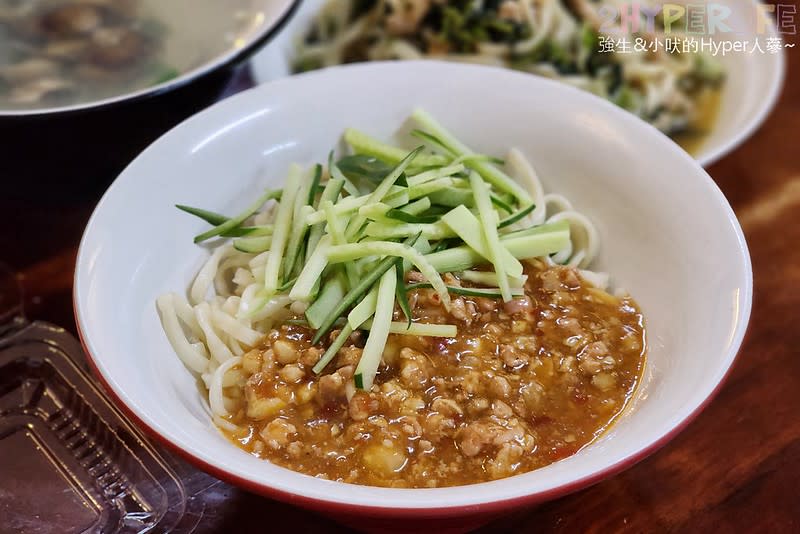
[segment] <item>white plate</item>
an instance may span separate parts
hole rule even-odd
[[[703,166],[708,166],[736,148],[754,133],[767,117],[776,103],[782,89],[785,70],[785,55],[782,51],[776,54],[768,53],[765,48],[767,38],[779,36],[774,25],[771,21],[765,33],[759,38],[764,54],[736,53],[716,57],[727,71],[727,80],[722,93],[718,118],[712,130],[693,155]],[[328,0],[304,0],[292,20],[274,41],[253,57],[252,65],[255,78],[258,83],[264,83],[290,75],[297,40],[302,39],[314,16]],[[749,40],[751,48],[754,42],[755,30],[751,28],[757,0],[715,0],[716,4],[725,5],[731,7],[731,14],[726,21],[737,33],[736,40]],[[673,3],[686,3],[688,0],[678,0]]]
[[[454,514],[509,507],[557,496],[619,471],[656,449],[687,423],[716,391],[736,356],[749,316],[752,292],[749,255],[740,228],[722,193],[694,160],[655,129],[601,99],[551,81],[506,70],[435,62],[394,62],[332,68],[267,84],[223,101],[178,126],[141,154],[110,187],[88,223],[77,260],[74,293],[77,323],[94,369],[128,414],[155,435],[213,474],[258,492],[318,508],[355,507],[413,515],[421,511]],[[160,293],[184,290],[208,253],[191,242],[204,223],[175,209],[178,202],[229,214],[246,205],[258,190],[280,185],[290,162],[323,162],[346,126],[358,127],[380,138],[392,137],[415,106],[424,107],[478,151],[500,155],[517,145],[535,164],[547,190],[562,193],[596,223],[603,244],[596,267],[607,271],[636,297],[646,315],[650,347],[646,375],[627,414],[603,438],[571,457],[527,474],[474,486],[424,490],[404,490],[346,485],[298,474],[247,454],[229,443],[211,424],[198,385],[173,352],[161,328],[154,301]],[[429,82],[443,75],[455,83],[446,88]]]

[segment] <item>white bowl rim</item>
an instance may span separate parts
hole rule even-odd
[[[230,48],[225,52],[212,58],[195,68],[182,73],[173,79],[137,90],[123,93],[107,98],[64,106],[48,107],[16,110],[0,108],[0,119],[20,117],[61,116],[105,108],[124,103],[129,103],[158,96],[184,86],[225,66],[234,65],[247,58],[280,33],[280,32],[296,12],[302,0],[278,0],[282,5],[279,13],[274,17],[263,22],[259,31],[254,33],[242,47]]]
[[[473,69],[496,71],[493,76],[508,76],[526,78],[530,84],[546,84],[562,92],[569,91],[576,99],[589,99],[594,107],[604,107],[619,122],[627,122],[633,128],[659,139],[664,149],[694,168],[724,212],[728,225],[734,232],[743,273],[735,316],[735,329],[731,334],[724,360],[728,365],[716,381],[709,380],[707,393],[702,399],[656,439],[615,463],[600,467],[580,478],[533,493],[520,492],[512,496],[487,499],[478,489],[494,481],[466,486],[477,489],[465,498],[453,499],[457,502],[443,506],[437,504],[434,494],[453,488],[414,489],[370,488],[384,497],[390,493],[396,496],[425,494],[425,504],[387,504],[384,499],[376,498],[367,503],[348,500],[347,489],[354,485],[317,479],[300,473],[291,473],[310,486],[324,482],[328,491],[321,497],[319,492],[305,492],[306,484],[298,483],[292,491],[272,486],[257,477],[230,472],[212,463],[195,450],[182,446],[164,432],[158,430],[147,414],[138,412],[124,401],[125,393],[114,388],[95,349],[86,315],[88,305],[82,301],[83,289],[88,282],[88,266],[91,258],[87,242],[108,199],[129,175],[128,170],[137,163],[135,159],[109,188],[98,203],[88,222],[78,252],[74,277],[73,306],[79,337],[91,369],[119,408],[142,429],[160,443],[208,473],[253,492],[287,502],[327,511],[362,512],[375,516],[395,516],[409,514],[418,517],[439,517],[496,512],[517,506],[534,504],[568,494],[603,480],[634,465],[659,449],[691,423],[716,395],[729,375],[746,333],[752,307],[752,265],[745,238],[740,225],[724,194],[696,160],[654,127],[601,98],[558,82],[502,68],[428,60],[396,62],[372,62],[337,66],[292,76],[252,88],[218,103],[191,117],[162,136],[175,136],[183,129],[214,115],[226,115],[225,111],[236,107],[239,101],[252,100],[261,93],[267,95],[304,80],[312,80],[359,70],[379,71],[383,69],[413,69],[418,64],[433,65],[438,69]],[[141,154],[151,151],[159,143],[160,138]]]

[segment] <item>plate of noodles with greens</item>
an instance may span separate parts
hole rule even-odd
[[[427,528],[458,518],[474,527],[481,517],[563,495],[624,469],[663,445],[706,405],[732,365],[748,321],[752,293],[749,257],[739,224],[723,195],[698,163],[658,131],[607,102],[553,81],[517,72],[447,62],[411,61],[348,65],[285,78],[226,99],[175,128],[142,153],[109,188],[90,219],[79,250],[74,291],[77,323],[92,366],[120,407],[155,438],[214,475],[255,492],[327,512],[346,514],[363,530],[375,519],[425,519]],[[431,83],[446,78],[452,88]]]
[[[558,80],[609,100],[667,134],[706,166],[741,144],[769,114],[781,90],[784,70],[783,50],[765,49],[767,42],[780,36],[768,17],[758,29],[754,26],[760,3],[719,0],[717,9],[731,9],[724,21],[730,32],[705,35],[687,32],[687,15],[679,16],[660,9],[663,3],[641,2],[636,5],[655,13],[649,20],[642,10],[637,31],[629,34],[619,28],[620,13],[631,8],[629,2],[582,0],[494,0],[472,1],[400,0],[306,0],[279,39],[252,60],[259,83],[292,74],[351,62],[432,59],[481,64],[517,70]],[[684,52],[683,39],[714,40],[717,44],[749,41],[749,45],[722,55],[721,48]],[[758,39],[761,52],[753,50]]]

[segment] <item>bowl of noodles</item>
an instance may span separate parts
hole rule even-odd
[[[725,31],[711,30],[703,10],[701,29],[689,33],[687,12],[673,11],[687,3],[637,3],[640,16],[637,27],[620,27],[621,13],[632,6],[624,2],[598,2],[589,0],[456,2],[398,1],[311,0],[305,3],[276,45],[254,57],[253,65],[258,81],[269,81],[292,73],[352,62],[384,60],[433,59],[498,66],[555,79],[605,98],[660,129],[706,166],[728,153],[753,133],[775,104],[782,86],[784,67],[783,43],[775,26],[760,3],[754,0],[743,3],[724,0],[713,4],[724,16]],[[717,48],[694,49],[687,41],[713,43]],[[726,42],[732,47],[724,53],[720,50]],[[766,49],[768,42],[781,44]]]
[[[111,186],[88,223],[77,259],[73,302],[79,331],[93,370],[120,407],[149,434],[207,472],[257,493],[326,513],[361,529],[472,528],[496,515],[572,492],[625,469],[666,443],[710,401],[732,365],[748,321],[752,294],[749,256],[740,228],[725,198],[698,164],[660,132],[601,99],[548,80],[504,69],[439,62],[389,62],[331,68],[277,81],[223,101],[176,127],[140,155]]]

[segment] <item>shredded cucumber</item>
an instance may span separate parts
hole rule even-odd
[[[376,267],[368,273],[337,302],[328,303],[332,309],[328,315],[321,320],[313,338],[311,343],[317,343],[330,329],[337,319],[360,300],[366,292],[370,290],[381,276],[393,267],[395,261],[395,257],[387,257],[380,261]],[[391,243],[402,248],[412,247],[418,238],[409,238],[403,244]],[[348,244],[331,247],[328,254],[330,262],[331,250],[337,248],[345,248],[354,246],[363,248],[364,244]],[[307,311],[306,315],[310,323],[312,322]],[[409,249],[419,254],[415,249]],[[374,254],[364,254],[364,256],[369,256]],[[350,259],[358,259],[354,257]]]
[[[464,171],[464,164],[458,164],[432,169],[420,173],[407,178],[407,183],[409,187],[417,186],[433,180],[452,176],[460,172]]]
[[[440,337],[451,338],[457,336],[457,326],[449,324],[413,323],[392,321],[390,325],[389,332],[395,334],[434,337]],[[372,321],[368,320],[361,325],[361,329],[370,330],[372,327]]]
[[[567,221],[531,226],[529,215],[535,208],[528,194],[499,168],[503,161],[473,152],[427,113],[418,109],[412,116],[425,131],[414,132],[431,151],[424,152],[422,146],[412,150],[385,144],[358,130],[348,129],[344,136],[354,153],[336,159],[331,151],[326,169],[317,164],[310,173],[292,164],[282,191],[266,191],[235,217],[181,205],[177,207],[213,226],[195,238],[200,241],[214,237],[231,238],[235,250],[258,256],[232,255],[235,266],[244,265],[233,280],[241,297],[237,316],[255,321],[272,320],[280,313],[299,312],[291,303],[307,303],[304,319],[283,316],[283,320],[312,329],[312,342],[326,349],[313,371],[322,374],[356,329],[368,331],[367,340],[354,375],[355,386],[366,391],[373,386],[389,333],[418,336],[455,337],[458,333],[457,325],[419,323],[408,299],[410,291],[428,288],[436,292],[445,308],[450,309],[451,295],[508,300],[523,295],[526,278],[521,259],[545,256],[570,249],[570,227]],[[446,286],[442,273],[454,273],[462,280],[482,287]],[[274,213],[255,214],[271,198],[278,202]],[[412,267],[419,271],[420,283],[406,283],[405,274]],[[471,270],[478,265],[491,265],[495,271]],[[397,308],[405,321],[392,321]]]
[[[487,286],[498,286],[497,273],[490,271],[481,271],[467,270],[458,273],[458,277],[466,281]],[[512,288],[522,288],[527,280],[527,275],[524,275],[519,278],[509,278],[509,283]]]
[[[492,207],[489,190],[478,173],[474,172],[470,174],[470,181],[473,191],[481,222],[481,232],[488,247],[489,259],[494,266],[503,300],[507,302],[511,300],[511,294],[503,255],[509,252],[501,245],[497,228],[498,220],[495,212]]]
[[[394,272],[390,269],[383,274],[378,286],[376,306],[372,325],[358,365],[355,370],[354,379],[357,388],[367,391],[371,389],[381,360],[391,325],[394,306],[396,278]]]
[[[360,327],[367,320],[374,315],[376,309],[378,292],[378,287],[375,285],[359,304],[354,307],[347,317],[347,321],[351,328],[356,329]]]
[[[375,189],[371,194],[368,200],[368,204],[380,202],[394,184],[419,153],[422,148],[417,148],[406,155]],[[357,214],[349,222],[345,231],[345,235],[348,240],[352,240],[361,229],[366,220],[363,215]]]
[[[341,220],[335,214],[332,202],[328,201],[324,201],[321,206],[326,215],[327,221],[327,228],[331,237],[331,243],[334,245],[342,245],[348,242],[345,235]],[[348,287],[352,288],[357,284],[358,274],[355,265],[349,263],[344,265],[344,270],[347,277]]]
[[[447,291],[456,295],[477,297],[496,298],[502,298],[502,291],[498,288],[468,288],[452,286],[447,286]],[[408,290],[432,288],[432,285],[428,283],[417,283],[406,286]],[[517,287],[510,289],[510,294],[514,296],[520,296],[524,295],[524,289]]]
[[[398,209],[410,215],[418,215],[429,209],[431,206],[431,202],[429,197],[423,197],[408,204]]]
[[[312,254],[311,254],[292,287],[288,297],[296,300],[309,301],[314,291],[315,284],[322,274],[327,264],[327,250],[331,242],[330,236],[326,235],[321,238]]]
[[[420,216],[419,214],[429,209],[431,205],[428,197],[424,197],[411,203],[406,204],[399,208],[396,208],[382,202],[363,206],[359,209],[359,213],[368,219],[396,224],[397,221],[414,223],[435,222],[439,219],[435,216]]]
[[[375,238],[382,239],[390,239],[403,238],[419,234],[429,240],[439,240],[454,237],[457,235],[451,228],[441,222],[429,223],[388,223],[372,222],[367,225],[364,231],[365,235]]]
[[[305,213],[313,209],[310,205],[313,201],[313,195],[311,192],[313,181],[317,180],[321,171],[321,167],[316,167],[312,177],[303,177],[298,190],[295,195],[295,203],[292,218],[292,224],[286,247],[286,251],[283,268],[284,281],[293,275],[296,261],[302,249],[301,244],[308,230],[308,226],[305,220]]]
[[[344,185],[344,180],[337,178],[332,178],[326,185],[319,199],[317,207],[326,202],[335,202],[339,195]],[[307,255],[312,254],[324,233],[324,224],[321,222],[310,226],[307,247]]]
[[[412,247],[398,243],[382,241],[351,244],[332,246],[328,251],[328,258],[331,263],[338,263],[350,261],[363,257],[375,255],[400,257],[410,262],[425,276],[439,295],[445,308],[449,310],[450,299],[443,281],[436,269],[428,262],[424,256]]]
[[[335,339],[330,345],[319,361],[315,365],[311,370],[316,374],[320,374],[324,369],[337,354],[353,331],[353,330],[349,325],[345,324]]]
[[[241,238],[234,240],[233,245],[235,249],[243,252],[257,254],[269,250],[272,240],[272,236],[265,236],[261,237]]]
[[[515,237],[501,237],[501,242],[511,255],[518,259],[532,258],[549,255],[566,248],[570,243],[570,235],[568,223],[564,225],[560,222],[541,226],[542,230],[534,234]],[[464,245],[450,248],[426,255],[425,259],[439,272],[449,272],[466,270],[486,262],[485,258],[469,246]]]
[[[305,315],[308,322],[314,329],[319,329],[333,312],[340,303],[347,292],[347,283],[344,278],[339,272],[335,272],[327,280],[315,301],[306,310]]]
[[[392,164],[398,164],[406,157],[408,152],[405,150],[385,144],[373,138],[362,132],[352,128],[348,128],[344,134],[344,139],[353,149],[357,153],[370,155],[382,160],[387,163]],[[412,167],[422,167],[443,165],[447,163],[446,159],[440,156],[427,154],[420,154],[420,157],[413,163]]]
[[[298,165],[292,165],[289,169],[281,200],[275,219],[275,230],[272,237],[270,251],[265,268],[265,274],[264,291],[268,296],[274,293],[280,285],[279,280],[281,264],[285,248],[292,226],[292,216],[294,212],[294,203],[302,177],[302,168]]]
[[[442,220],[470,247],[488,261],[491,261],[491,251],[480,220],[464,206],[458,206],[443,216]],[[499,253],[499,258],[503,263],[503,267],[506,274],[513,277],[522,277],[523,268],[520,262],[508,252],[501,249]]]
[[[511,193],[516,198],[526,204],[531,202],[530,195],[521,186],[495,166],[484,161],[467,159],[465,162],[468,167],[478,172],[482,177],[500,190]],[[445,147],[458,156],[471,155],[472,151],[448,131],[427,112],[421,109],[416,109],[412,115],[413,119],[429,133],[435,135]]]
[[[209,230],[198,235],[194,239],[194,243],[199,243],[213,237],[218,236],[233,230],[241,225],[245,220],[251,216],[265,203],[274,196],[274,191],[267,191],[261,195],[244,211],[235,217],[231,218]]]
[[[359,196],[349,196],[342,199],[334,204],[334,213],[341,217],[349,215],[369,203],[371,195],[367,194]],[[391,201],[383,200],[392,207],[401,206],[408,203],[407,188],[399,186],[394,186],[389,189],[389,193],[388,197],[396,200]],[[326,214],[320,209],[306,215],[306,224],[312,225],[326,221]]]

